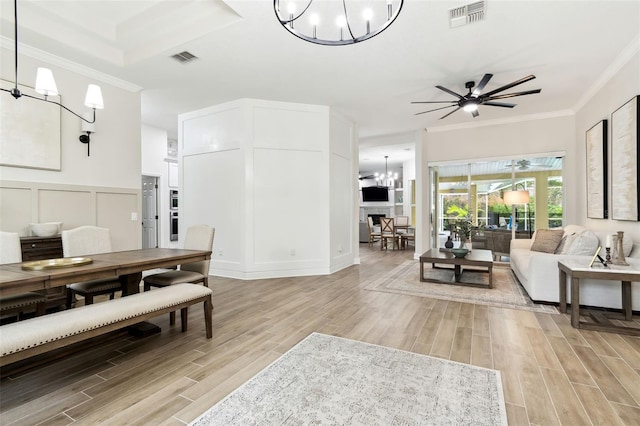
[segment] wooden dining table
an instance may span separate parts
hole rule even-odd
[[[5,296],[38,290],[44,290],[84,281],[107,278],[118,278],[122,284],[122,295],[126,296],[139,292],[139,286],[143,271],[152,269],[173,267],[181,264],[206,260],[210,259],[211,251],[161,248],[150,248],[91,255],[92,263],[85,265],[43,270],[22,270],[22,263],[17,263],[0,265],[0,296]]]

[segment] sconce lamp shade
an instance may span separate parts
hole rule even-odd
[[[517,191],[505,191],[503,195],[503,199],[505,204],[513,205],[514,204],[527,204],[530,199],[529,192],[525,190],[519,190]]]
[[[96,109],[103,109],[104,105],[103,104],[103,100],[102,96],[101,89],[98,85],[93,84],[89,84],[86,95],[85,102],[85,106]]]
[[[51,70],[46,68],[39,67],[37,70],[36,81],[36,86],[35,88],[36,92],[45,96],[57,96],[58,94],[57,87]]]

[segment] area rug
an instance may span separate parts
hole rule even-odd
[[[500,372],[409,352],[316,333],[312,333],[281,357],[195,420],[191,425],[385,425],[506,425],[507,421]]]
[[[492,289],[430,282],[423,282],[419,280],[420,269],[418,260],[408,260],[368,284],[364,288],[369,290],[462,302],[547,313],[558,314],[556,306],[533,303],[519,283],[508,266],[494,265],[493,270],[493,280]],[[453,274],[453,269],[432,269],[430,264],[424,263],[424,275],[427,280],[432,279],[443,281],[450,280]],[[467,270],[463,272],[463,281],[481,284],[488,284],[488,274],[485,272]]]

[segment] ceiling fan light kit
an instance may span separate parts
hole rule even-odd
[[[440,85],[434,86],[458,99],[447,101],[420,101],[410,102],[413,104],[422,104],[449,103],[450,105],[429,110],[414,114],[419,115],[448,108],[456,108],[440,118],[442,120],[460,109],[471,114],[474,118],[479,116],[478,107],[482,105],[506,108],[514,108],[516,104],[501,102],[494,102],[498,100],[513,97],[526,95],[540,93],[542,89],[537,89],[506,94],[497,94],[513,87],[536,78],[533,74],[485,93],[483,91],[488,82],[494,76],[491,74],[485,74],[474,90],[475,82],[471,81],[464,83],[469,92],[465,95],[461,95]]]

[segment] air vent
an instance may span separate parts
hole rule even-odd
[[[184,64],[192,61],[199,58],[187,51],[184,51],[177,54],[171,56],[171,57],[179,62]]]
[[[450,27],[453,28],[484,20],[486,8],[485,5],[485,1],[481,1],[454,8],[449,10]]]

